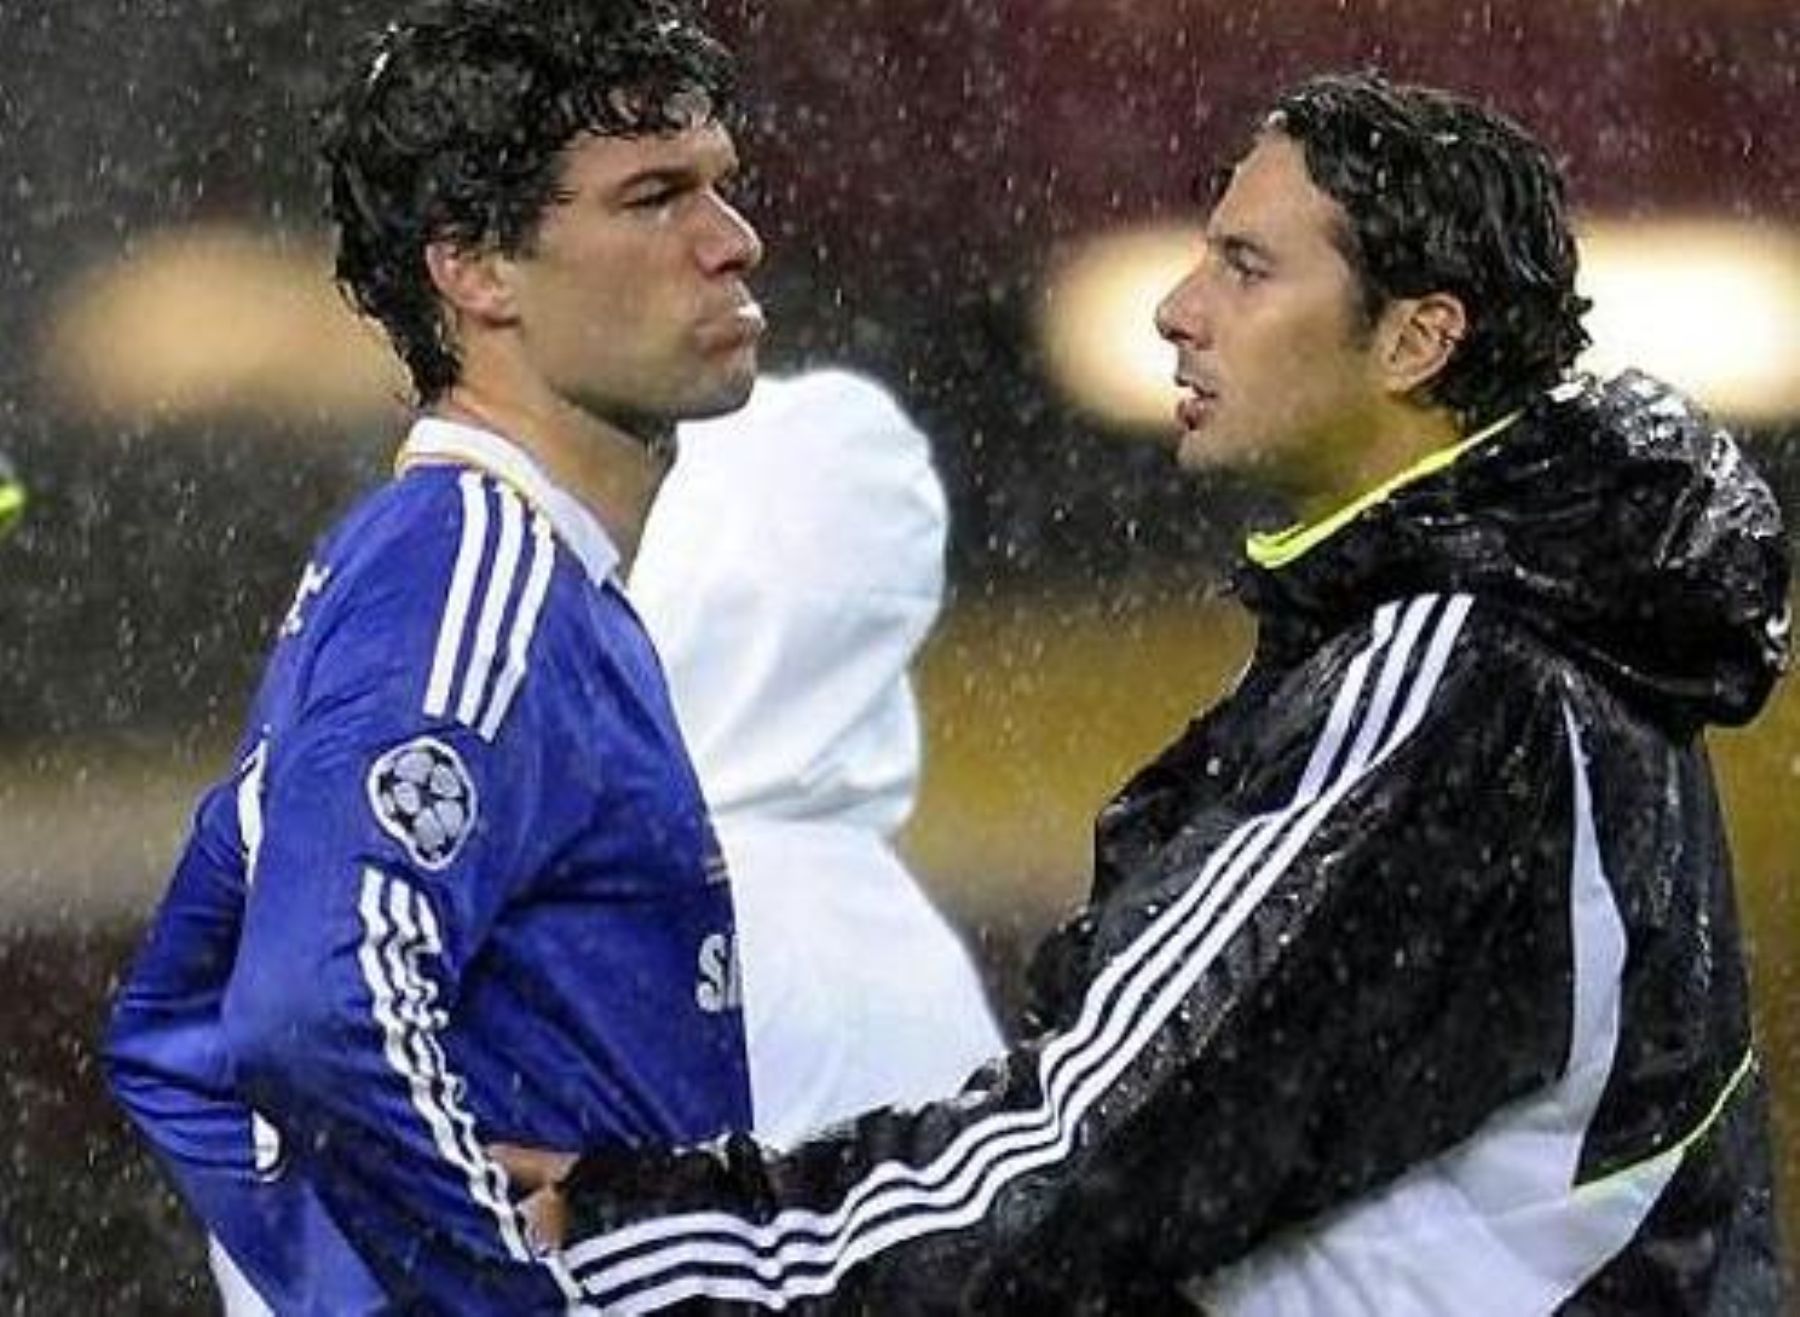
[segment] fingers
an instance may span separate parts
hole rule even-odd
[[[553,1186],[563,1178],[577,1159],[576,1153],[498,1143],[488,1146],[488,1152],[503,1168],[516,1189],[529,1193]]]
[[[568,1228],[568,1210],[566,1197],[552,1186],[536,1191],[519,1207],[526,1220],[528,1235],[535,1247],[542,1251],[553,1251],[561,1248],[566,1239]]]

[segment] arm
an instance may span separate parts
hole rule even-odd
[[[188,1205],[261,1296],[281,1312],[321,1301],[333,1312],[360,1312],[379,1301],[380,1291],[355,1252],[340,1238],[304,1178],[282,1174],[279,1134],[239,1095],[221,1029],[222,1001],[239,945],[245,895],[240,803],[255,793],[261,755],[252,753],[241,763],[234,778],[210,791],[200,804],[190,836],[147,937],[115,1000],[104,1049],[107,1082]]]
[[[448,696],[435,699],[441,582],[426,582],[423,622],[390,594],[350,595],[316,620],[320,636],[301,706],[272,738],[261,799],[261,832],[240,945],[223,1006],[223,1029],[239,1089],[277,1125],[342,1232],[369,1262],[394,1300],[436,1311],[524,1313],[562,1311],[568,1299],[558,1268],[533,1250],[501,1169],[482,1150],[457,1054],[453,1024],[467,973],[546,845],[534,811],[545,772],[532,685],[515,686],[504,721],[490,717],[507,686],[500,647],[486,697],[463,704],[455,693],[474,679],[452,670]],[[519,555],[517,616],[530,618],[533,546]],[[537,553],[553,554],[546,534],[538,536]]]
[[[1061,1029],[1018,1048],[959,1099],[913,1111],[883,1111],[778,1158],[743,1140],[647,1162],[590,1155],[570,1178],[571,1265],[591,1302],[646,1312],[692,1298],[770,1306],[807,1298],[848,1311],[1029,1310],[1035,1295],[1072,1308],[1081,1297],[1149,1299],[1239,1257],[1276,1232],[1347,1201],[1466,1137],[1496,1107],[1556,1075],[1568,1044],[1566,878],[1570,845],[1570,764],[1554,681],[1460,635],[1466,623],[1454,605],[1427,620],[1407,661],[1389,664],[1372,639],[1361,679],[1353,662],[1330,701],[1346,715],[1337,734],[1327,719],[1299,785],[1269,808],[1192,819],[1155,857],[1155,867],[1120,882],[1100,912],[1091,955]],[[1503,1002],[1481,996],[1498,975],[1514,989]]]
[[[114,1002],[104,1047],[104,1061],[109,1087],[160,1157],[175,1170],[218,1171],[250,1178],[254,1174],[250,1111],[233,1090],[229,1063],[217,1033],[219,1009],[237,944],[242,914],[241,858],[235,853],[234,783],[212,789],[199,805],[193,827],[161,905]]]
[[[209,1230],[229,1240],[234,1254],[258,1271],[256,1244],[271,1193],[263,1182],[278,1153],[275,1132],[255,1115],[237,1092],[219,1026],[223,997],[237,949],[243,913],[243,861],[235,803],[241,785],[254,771],[254,757],[240,766],[237,777],[209,791],[197,810],[192,830],[145,940],[114,1000],[103,1051],[108,1087],[147,1141],[183,1197]]]

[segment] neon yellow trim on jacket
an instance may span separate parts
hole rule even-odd
[[[1657,1154],[1613,1172],[1602,1178],[1574,1186],[1575,1195],[1603,1194],[1620,1184],[1631,1180],[1647,1170],[1672,1160],[1682,1160],[1693,1146],[1711,1132],[1744,1082],[1757,1068],[1755,1050],[1752,1046],[1746,1054],[1707,1114],[1697,1126],[1677,1141]]]
[[[1416,463],[1332,513],[1311,523],[1300,523],[1279,531],[1252,534],[1246,542],[1246,555],[1258,565],[1271,570],[1286,566],[1341,529],[1370,507],[1384,500],[1401,487],[1451,465],[1467,451],[1509,427],[1523,413],[1515,411],[1465,439],[1429,454]]]

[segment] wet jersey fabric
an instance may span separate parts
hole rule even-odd
[[[953,1094],[977,1065],[1004,1050],[979,977],[960,939],[898,857],[891,840],[911,811],[920,773],[922,739],[908,669],[937,615],[944,587],[945,502],[925,437],[881,386],[846,371],[821,370],[790,378],[761,378],[747,408],[681,429],[679,454],[650,511],[628,589],[663,659],[679,721],[702,782],[730,868],[744,979],[744,1007],[756,1136],[776,1146],[876,1106]]]
[[[1163,1312],[1373,1317],[1777,1313],[1769,1156],[1725,841],[1700,729],[1753,716],[1785,662],[1787,569],[1776,503],[1731,441],[1660,384],[1629,375],[1557,391],[1453,463],[1404,484],[1289,561],[1245,568],[1241,595],[1260,621],[1256,652],[1238,687],[1126,787],[1099,819],[1093,901],[1035,962],[1036,1034],[949,1103],[880,1112],[780,1157],[737,1137],[680,1155],[585,1158],[569,1182],[574,1224],[564,1258],[587,1298],[613,1312],[747,1305],[842,1312]]]
[[[320,547],[283,625],[232,776],[208,794],[144,950],[119,995],[106,1053],[112,1087],[219,1243],[277,1313],[564,1312],[574,1289],[559,1261],[535,1248],[487,1144],[498,1141],[544,1147],[664,1143],[746,1128],[750,1116],[726,874],[650,643],[612,576],[616,556],[597,522],[500,436],[426,419],[403,449],[403,474],[354,511]]]

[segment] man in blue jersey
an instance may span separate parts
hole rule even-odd
[[[112,1086],[233,1268],[278,1313],[564,1311],[575,1290],[561,1263],[535,1246],[489,1143],[560,1147],[694,1141],[750,1121],[731,909],[721,857],[650,645],[616,583],[667,461],[674,424],[741,406],[754,380],[761,315],[745,284],[761,245],[721,192],[734,170],[728,56],[670,0],[441,0],[390,26],[326,117],[340,283],[383,326],[410,370],[421,407],[391,483],[371,495],[319,545],[284,620],[231,774],[207,794],[145,948],[120,993],[105,1054]]]

